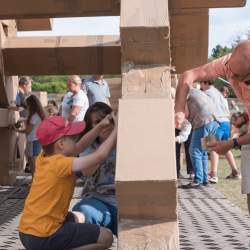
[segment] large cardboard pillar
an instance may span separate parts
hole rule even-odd
[[[170,76],[170,65],[171,59],[170,55],[168,1],[164,0],[151,0],[147,1],[121,0],[121,39],[122,61],[122,98],[119,102],[119,120],[117,154],[116,175],[116,192],[118,203],[119,222],[118,243],[118,249],[179,249],[178,238],[175,155],[174,138],[173,101],[170,96],[171,81]]]
[[[15,180],[15,174],[13,174],[11,170],[15,168],[17,152],[17,134],[13,130],[9,128],[9,125],[15,123],[17,118],[17,113],[9,110],[6,108],[15,100],[15,96],[17,87],[17,77],[5,77],[5,70],[2,55],[2,48],[7,36],[14,36],[16,33],[16,27],[14,21],[7,21],[3,22],[0,22],[0,86],[1,90],[0,97],[0,120],[1,118],[0,127],[0,150],[1,154],[0,161],[0,185],[7,185],[12,184]]]
[[[172,65],[175,66],[177,73],[181,73],[188,69],[194,68],[207,62],[208,56],[208,48],[209,18],[209,14],[208,9],[173,9],[170,11],[171,19],[171,45]]]

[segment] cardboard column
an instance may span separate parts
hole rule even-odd
[[[11,184],[15,181],[15,174],[13,174],[11,170],[13,170],[16,164],[17,138],[17,134],[8,125],[15,123],[18,115],[17,112],[9,111],[7,108],[10,103],[14,102],[17,88],[17,77],[6,77],[2,55],[2,48],[7,36],[14,36],[16,33],[16,27],[14,21],[6,21],[4,22],[0,22],[0,84],[1,88],[0,101],[0,120],[1,118],[0,127],[0,181],[0,185],[4,185]]]
[[[173,105],[170,95],[171,82],[170,73],[170,37],[168,7],[168,1],[164,0],[135,1],[131,0],[121,0],[121,39],[122,61],[122,98],[119,102],[119,120],[117,154],[116,175],[116,189],[119,216],[118,249],[179,249],[178,235],[176,188],[176,174],[175,159]]]

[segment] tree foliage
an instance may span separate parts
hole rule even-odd
[[[222,47],[221,45],[217,45],[216,47],[212,49],[212,53],[211,55],[213,59],[219,58],[231,52],[232,50],[232,48],[228,48],[227,46]]]

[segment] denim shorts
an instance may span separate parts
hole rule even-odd
[[[98,239],[100,232],[100,227],[96,225],[92,224],[81,223],[77,223],[74,221],[74,217],[72,213],[68,213],[68,215],[64,223],[55,233],[48,237],[39,237],[19,232],[20,239],[22,243],[27,250],[67,250],[90,244],[96,243]]]
[[[217,140],[228,140],[230,137],[231,131],[230,122],[219,122],[219,126],[217,130],[216,129],[216,133],[215,137],[216,135]]]

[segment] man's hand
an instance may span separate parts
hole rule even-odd
[[[184,122],[185,118],[185,113],[183,112],[176,112],[175,115],[175,128],[180,129],[183,122]]]
[[[233,141],[231,140],[227,141],[223,141],[209,142],[207,145],[209,151],[213,151],[217,152],[217,153],[222,155],[226,154],[229,150],[233,148]]]

